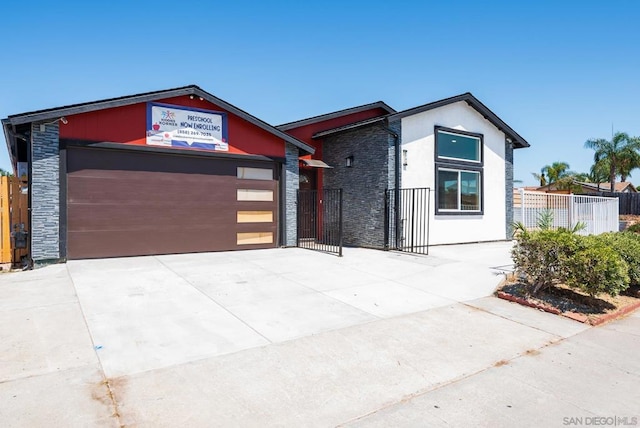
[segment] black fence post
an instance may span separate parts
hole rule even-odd
[[[298,189],[296,193],[296,203],[297,203],[296,207],[297,211],[296,216],[296,225],[297,229],[296,244],[297,247],[300,247],[301,225],[301,196],[300,189]]]
[[[341,258],[343,254],[343,190],[342,188],[338,190],[339,194],[339,246],[339,250],[338,254]]]
[[[384,194],[384,250],[387,251],[389,250],[389,238],[390,216],[390,212],[389,193],[388,195],[389,189],[385,189]]]

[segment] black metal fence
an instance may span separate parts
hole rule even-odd
[[[297,203],[297,247],[335,254],[342,257],[343,232],[342,189],[324,189],[320,190],[298,190]]]
[[[386,189],[385,194],[385,250],[389,249],[421,254],[428,254],[429,238],[430,188],[411,188],[409,189]]]
[[[612,197],[618,198],[619,208],[619,215],[640,215],[640,193],[630,193],[608,192],[594,192],[589,195],[597,196]]]

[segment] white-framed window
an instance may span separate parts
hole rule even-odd
[[[436,214],[444,215],[467,214],[465,215],[483,214],[483,135],[436,126],[435,130],[436,188]]]

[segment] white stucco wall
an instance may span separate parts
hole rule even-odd
[[[431,187],[429,241],[433,245],[499,240],[506,239],[505,225],[506,221],[505,196],[505,134],[500,131],[474,109],[463,102],[459,102],[403,118],[401,125],[402,150],[407,150],[407,166],[402,166],[402,188]],[[482,134],[484,138],[484,189],[483,193],[484,215],[435,215],[435,168],[434,129],[435,125]]]

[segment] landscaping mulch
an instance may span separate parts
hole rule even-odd
[[[640,223],[640,215],[620,215],[619,218],[620,222],[624,222],[624,227],[623,227],[625,230],[632,226],[636,225],[636,224]]]
[[[592,325],[597,325],[622,316],[640,307],[640,287],[631,287],[619,295],[614,297],[604,294],[593,297],[569,288],[562,284],[555,285],[547,290],[542,291],[534,296],[531,292],[532,287],[516,279],[512,279],[503,284],[495,293],[498,297],[548,312],[564,316],[574,320]]]

